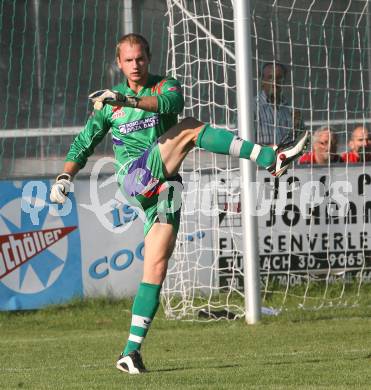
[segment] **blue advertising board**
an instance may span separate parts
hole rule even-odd
[[[48,199],[50,188],[50,180],[40,180],[36,181],[1,181],[0,191],[0,310],[19,310],[39,308],[46,305],[65,302],[74,297],[83,296],[81,252],[79,224],[76,203],[74,196],[70,194],[67,213],[62,207],[59,211],[56,205],[51,205]]]

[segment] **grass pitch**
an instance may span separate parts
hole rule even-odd
[[[371,389],[371,308],[348,308],[316,312],[290,311],[275,318],[265,316],[258,326],[247,326],[243,320],[201,323],[197,322],[167,321],[161,311],[153,323],[148,337],[142,349],[145,364],[151,372],[140,376],[129,376],[118,371],[115,367],[115,361],[127,338],[130,319],[130,301],[115,302],[93,300],[32,312],[0,313],[0,389],[189,389]]]

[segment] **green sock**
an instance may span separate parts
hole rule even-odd
[[[159,305],[159,298],[161,287],[161,285],[158,285],[142,282],[139,286],[132,308],[132,319],[128,341],[123,352],[124,356],[135,350],[140,350],[143,341],[148,331],[150,325],[155,315]]]
[[[266,146],[261,146],[253,143],[247,140],[243,140],[235,135],[231,132],[224,129],[214,128],[207,124],[206,124],[199,134],[196,143],[197,146],[214,153],[229,155],[241,158],[250,159],[256,162],[258,166],[266,168],[274,162],[275,158],[275,153],[272,147]],[[257,153],[256,151],[260,149]]]

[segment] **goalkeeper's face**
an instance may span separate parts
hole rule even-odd
[[[141,44],[132,44],[129,42],[123,42],[120,46],[119,57],[117,57],[117,62],[118,66],[124,74],[130,84],[144,85],[146,83],[148,76],[148,69],[150,60]]]

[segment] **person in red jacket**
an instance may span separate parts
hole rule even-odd
[[[344,162],[355,163],[367,161],[371,161],[371,141],[369,138],[368,129],[360,124],[355,127],[353,131],[350,139],[348,143],[348,151],[342,154],[342,158]]]
[[[301,156],[299,160],[299,164],[319,164],[323,165],[328,163],[341,162],[342,161],[341,157],[337,154],[337,139],[336,135],[332,129],[328,127],[322,127],[314,132],[312,139],[312,151],[306,153]]]

